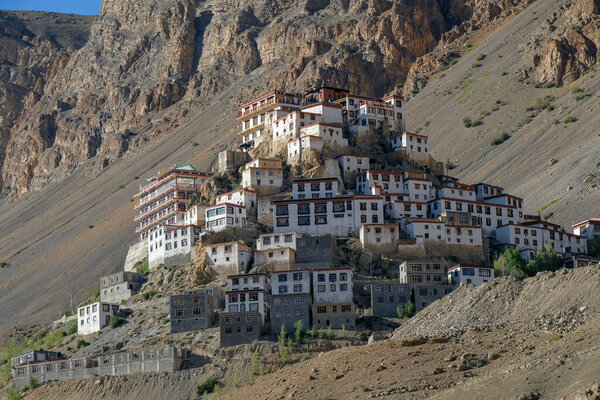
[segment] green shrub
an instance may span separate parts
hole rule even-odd
[[[68,335],[72,335],[78,332],[78,327],[76,323],[69,328],[69,329],[67,333]]]
[[[0,268],[7,268],[11,265],[7,262],[0,262]]]
[[[445,164],[445,168],[448,170],[450,170],[454,168],[455,167],[453,163],[452,162],[448,160]]]
[[[502,143],[510,138],[510,135],[505,131],[502,132],[493,138],[490,145],[492,146],[496,146],[502,144]]]
[[[304,343],[304,328],[303,324],[301,320],[299,320],[294,324],[295,330],[294,334],[296,343],[300,344]]]
[[[361,341],[368,341],[369,338],[372,334],[373,333],[372,330],[364,330],[366,331],[362,331],[359,333],[359,337]]]
[[[399,319],[400,318],[404,318],[405,316],[405,311],[403,306],[402,305],[398,305],[396,308],[396,313]]]
[[[472,126],[472,121],[470,117],[465,117],[467,116],[463,117],[463,122],[464,126],[468,128]]]
[[[476,57],[477,62],[478,61],[483,61],[486,57],[486,55],[481,53]]]
[[[112,315],[109,320],[109,325],[112,327],[110,328],[115,328],[123,324],[125,320],[121,317],[116,315]]]
[[[280,360],[282,364],[287,364],[289,360],[289,350],[286,348],[284,348],[280,353]]]
[[[576,87],[572,89],[572,93],[574,93],[574,94],[583,92],[583,89],[579,87]]]
[[[548,112],[550,112],[554,111],[555,107],[553,104],[549,104],[546,108],[547,113]]]
[[[286,341],[287,335],[285,328],[285,324],[282,324],[281,327],[280,332],[278,336],[278,344],[281,345],[285,345]]]
[[[507,71],[503,71],[501,74],[501,76],[505,76],[509,74],[508,73]]]
[[[541,98],[537,98],[535,103],[530,106],[525,110],[529,111],[541,111],[549,107],[551,104],[555,99],[556,98],[552,95],[546,95],[545,97]]]
[[[405,316],[410,318],[414,316],[416,311],[415,306],[412,302],[412,301],[409,300],[405,305],[404,307],[405,311]]]
[[[148,300],[152,298],[158,294],[158,292],[154,290],[153,290],[146,292],[142,293],[142,296],[143,300]]]
[[[477,62],[476,63],[472,63],[471,66],[473,68],[477,68],[482,66],[482,64]]]
[[[35,377],[31,376],[29,382],[29,386],[31,389],[35,389],[38,385],[38,381]]]
[[[252,378],[255,376],[260,376],[261,374],[260,365],[260,361],[258,353],[258,351],[255,351],[252,356],[251,360],[249,373],[249,377]]]
[[[67,333],[63,331],[54,331],[54,332],[47,334],[44,339],[44,344],[47,349],[50,349],[60,345],[63,337],[68,335],[67,334]]]
[[[77,342],[77,346],[76,344],[77,349],[83,348],[83,347],[87,346],[88,343],[84,340],[83,339],[79,339]]]
[[[209,394],[214,392],[216,387],[216,386],[220,385],[217,379],[213,377],[209,377],[201,384],[196,387],[196,393],[200,395],[202,395]]]
[[[20,400],[21,398],[21,394],[19,390],[20,389],[10,389],[9,391],[8,389],[7,396],[8,400]]]

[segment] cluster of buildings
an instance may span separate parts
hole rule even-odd
[[[600,219],[591,219],[574,225],[572,232],[535,216],[525,215],[523,200],[500,187],[484,183],[465,184],[448,175],[429,154],[427,136],[405,132],[404,103],[400,96],[373,98],[355,95],[344,89],[323,87],[298,94],[273,91],[242,105],[238,118],[241,122],[241,150],[221,152],[218,161],[218,170],[238,169],[242,178],[235,190],[206,199],[205,183],[213,178],[213,173],[197,171],[190,163],[159,172],[138,190],[135,203],[138,241],[130,247],[123,271],[100,279],[101,301],[77,309],[78,333],[85,335],[99,331],[119,314],[120,305],[143,287],[145,269],[166,268],[204,257],[214,276],[227,281],[226,287],[213,287],[171,295],[169,309],[172,334],[219,326],[222,347],[252,342],[264,334],[276,334],[283,328],[291,332],[299,320],[305,328],[355,329],[358,304],[369,304],[374,317],[395,317],[410,301],[418,312],[462,284],[480,285],[493,279],[492,254],[515,248],[529,261],[537,250],[549,245],[572,267],[600,261],[587,256],[587,240],[600,236]],[[370,255],[393,254],[398,261],[398,279],[355,276],[351,267],[335,265],[338,238],[357,240],[363,252]],[[72,376],[100,369],[103,364],[115,365],[117,359],[53,361],[47,372],[66,368]],[[285,165],[301,165],[311,155],[322,164],[312,178],[286,178]],[[253,232],[255,242],[202,240],[205,235],[227,230]],[[36,363],[48,362],[42,357],[59,357],[48,352],[35,355],[39,360],[30,364],[13,361],[13,375],[18,383],[22,372],[38,377]],[[376,136],[390,151],[381,159],[356,145]],[[251,158],[259,150],[272,156]],[[141,370],[153,370],[142,363]]]

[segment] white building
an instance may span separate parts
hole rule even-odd
[[[227,278],[227,290],[225,294],[225,308],[227,312],[258,311],[261,316],[263,325],[269,316],[269,294],[271,290],[271,283],[268,275],[261,273],[254,274],[232,275]]]
[[[283,172],[281,159],[276,158],[258,158],[246,164],[242,174],[242,186],[256,191],[258,196],[265,196],[279,192],[283,183]]]
[[[463,200],[476,201],[476,190],[473,186],[461,184],[457,182],[447,182],[437,188],[437,198],[450,198],[459,200]]]
[[[488,282],[494,279],[495,275],[494,266],[466,265],[459,264],[448,269],[448,281],[457,284],[467,284],[480,285],[486,282]]]
[[[322,137],[308,135],[304,135],[298,138],[290,140],[287,145],[288,163],[294,165],[307,156],[312,153],[321,153],[323,149],[324,141]]]
[[[446,243],[446,230],[445,223],[438,219],[420,219],[410,218],[403,222],[404,229],[408,236],[413,239],[417,239],[421,238],[425,241],[437,241],[442,243]]]
[[[216,273],[222,276],[244,273],[248,267],[252,258],[252,254],[247,245],[240,241],[236,241],[234,242],[218,243],[205,246],[206,256],[209,263]]]
[[[487,197],[499,195],[503,194],[504,190],[502,187],[500,187],[484,183],[478,183],[470,186],[475,187],[477,194],[477,201],[483,201]]]
[[[348,147],[348,139],[343,137],[342,125],[323,122],[317,122],[301,128],[300,133],[302,137],[306,136],[319,137],[323,140],[323,147],[328,150],[334,152],[338,152],[342,151]]]
[[[399,228],[397,224],[365,224],[360,227],[359,236],[362,247],[363,250],[388,251],[392,252],[397,250],[399,235]]]
[[[427,177],[425,173],[415,172],[404,172],[403,176],[404,184],[404,189],[403,193],[408,194],[408,201],[421,202],[427,201],[435,197],[434,192],[435,192],[433,184]]]
[[[357,236],[361,225],[368,223],[383,223],[383,200],[380,196],[360,195],[354,196],[339,196],[331,198],[318,199],[288,200],[272,202],[275,208],[274,221],[274,232],[295,231],[311,235]]]
[[[384,126],[391,131],[396,132],[401,132],[405,130],[404,118],[403,99],[399,96],[390,96],[379,99],[349,94],[334,102],[341,105],[347,112],[347,124],[359,127],[384,128]]]
[[[427,203],[421,202],[398,200],[392,200],[385,204],[385,215],[387,220],[398,222],[405,218],[427,218]]]
[[[195,225],[179,225],[173,226],[167,225],[154,232],[149,236],[148,247],[148,264],[149,268],[154,268],[160,265],[169,266],[174,265],[185,264],[191,262],[194,256],[194,248],[200,236],[201,228]]]
[[[205,214],[206,208],[210,206],[206,204],[196,204],[187,210],[184,216],[184,220],[183,225],[190,225],[205,226]]]
[[[292,180],[292,187],[293,199],[302,199],[329,198],[334,197],[340,194],[340,183],[338,178],[311,178],[309,179],[298,179]]]
[[[408,154],[414,154],[428,156],[428,137],[424,135],[415,134],[415,133],[404,132],[401,134],[397,134],[392,137],[392,147],[395,151],[404,150]]]
[[[313,303],[317,304],[322,303],[349,303],[353,302],[352,271],[350,268],[330,268],[326,269],[317,269],[312,271]]]
[[[217,205],[206,208],[206,230],[217,232],[229,228],[245,228],[247,225],[246,207],[240,205],[227,203]]]
[[[600,218],[591,218],[579,223],[572,226],[574,235],[585,236],[587,240],[591,240],[600,237]]]
[[[242,138],[242,145],[240,146],[244,151],[255,147],[262,142],[267,139],[271,140],[272,123],[279,118],[293,111],[297,110],[301,107],[303,100],[301,95],[273,91],[254,99],[242,106],[237,118],[241,121],[242,127],[239,134]]]
[[[273,140],[274,144],[281,143],[286,143],[301,136],[300,132],[302,127],[310,125],[316,122],[322,121],[322,114],[314,112],[294,111],[273,121],[272,125],[273,135]]]
[[[388,193],[392,194],[397,193],[404,193],[403,178],[403,173],[401,172],[374,170],[366,170],[358,175],[356,179],[356,189],[358,193],[367,194],[372,193],[372,187],[376,186],[380,187],[382,193]]]
[[[226,203],[235,204],[243,206],[247,208],[257,208],[257,195],[255,190],[244,188],[230,192],[221,194],[216,196],[215,201],[216,205]]]
[[[108,325],[110,321],[110,317],[118,314],[119,310],[119,306],[115,304],[100,302],[95,303],[78,308],[77,315],[79,321],[78,326],[78,333],[82,335],[86,335],[100,331],[104,327]]]
[[[540,249],[547,245],[551,246],[559,255],[576,254],[583,254],[587,253],[587,241],[585,236],[581,236],[569,233],[558,225],[553,224],[541,221],[532,221],[519,224],[510,223],[502,226],[496,229],[496,240],[507,247],[513,247],[522,250],[530,250],[534,253],[536,249]]]
[[[296,232],[282,232],[280,233],[274,233],[264,234],[260,235],[256,242],[256,246],[257,250],[262,251],[268,250],[279,249],[283,247],[291,248],[296,251],[296,239],[303,237],[302,233]]]
[[[484,237],[489,238],[495,238],[497,228],[511,223],[516,224],[523,222],[523,213],[514,205],[497,204],[479,201],[459,200],[446,197],[442,197],[428,202],[428,215],[431,217],[438,217],[443,214],[454,212],[468,213],[477,218],[478,224],[482,226],[482,232]]]
[[[318,102],[304,107],[301,111],[306,112],[314,113],[322,115],[322,122],[333,124],[343,124],[342,107],[336,104],[325,102]]]
[[[337,160],[341,169],[343,178],[345,182],[354,179],[355,174],[359,174],[364,171],[368,170],[370,167],[369,157],[365,156],[342,155],[337,157]]]

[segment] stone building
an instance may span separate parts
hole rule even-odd
[[[213,322],[215,302],[213,298],[212,291],[218,289],[209,289],[211,290],[191,291],[184,294],[174,295],[170,296],[170,311],[171,333],[175,333],[205,329],[209,328]]]
[[[371,288],[371,306],[373,317],[397,317],[397,310],[398,306],[404,307],[407,302],[411,300],[411,288],[410,284],[394,281],[372,283]]]
[[[313,301],[312,310],[312,326],[316,328],[349,329],[354,329],[355,325],[355,305],[353,301],[352,270],[349,268],[330,268],[326,269],[318,269],[312,270]]]
[[[270,312],[271,318],[271,332],[275,334],[280,333],[282,324],[290,334],[294,331],[294,326],[297,321],[301,321],[305,329],[311,326],[310,314],[312,301],[311,290],[311,270],[294,270],[292,271],[284,271],[274,272],[271,277],[272,281],[271,308]]]
[[[259,339],[262,327],[261,318],[260,314],[256,311],[244,311],[242,312],[225,312],[220,314],[220,346],[223,347],[233,346],[243,344],[249,344]]]
[[[432,260],[408,260],[403,262],[399,267],[399,283],[422,284],[441,284],[446,281],[446,265],[443,259],[434,259]]]
[[[11,358],[11,363],[12,367],[20,366],[30,364],[34,364],[43,362],[54,361],[62,359],[61,353],[45,351],[42,349],[28,352]]]
[[[102,302],[113,303],[119,303],[130,298],[139,291],[145,279],[143,275],[133,272],[127,272],[123,271],[118,273],[105,276],[100,279],[100,293]]]
[[[329,235],[322,235],[318,236],[312,236],[296,237],[296,264],[294,265],[294,269],[312,268],[326,268],[330,267],[333,261],[336,247],[336,237]]]
[[[414,285],[412,290],[413,294],[415,309],[417,313],[422,310],[430,304],[439,299],[452,292],[455,286],[443,284],[444,285],[426,284],[421,284],[417,285]]]

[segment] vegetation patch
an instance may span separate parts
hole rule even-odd
[[[486,55],[482,53],[480,53],[476,58],[477,61],[483,61],[486,57]]]
[[[465,46],[467,53],[468,53],[476,49],[477,48],[477,44],[471,43],[469,43],[465,45]]]
[[[478,62],[474,62],[476,63],[472,63],[471,66],[473,68],[478,68],[482,66],[482,64]]]
[[[565,118],[563,122],[566,124],[572,123],[577,121],[578,119],[578,118],[573,116],[569,116]]]
[[[536,211],[539,213],[543,212],[546,209],[557,202],[557,200],[556,199],[549,202],[545,205],[543,206],[539,209]]]
[[[493,138],[490,144],[492,146],[497,146],[501,144],[507,140],[511,137],[509,133],[505,131],[502,132]]]
[[[464,126],[468,128],[478,126],[482,124],[483,123],[481,118],[474,119],[474,120],[469,117],[465,116],[463,119],[463,122]]]
[[[538,112],[548,108],[555,99],[556,98],[552,95],[547,95],[542,98],[537,98],[534,104],[533,104],[526,109],[528,111],[538,111]]]
[[[213,393],[215,390],[215,388],[219,385],[219,381],[215,378],[213,377],[209,377],[201,384],[196,387],[196,393],[200,395],[204,395]]]

